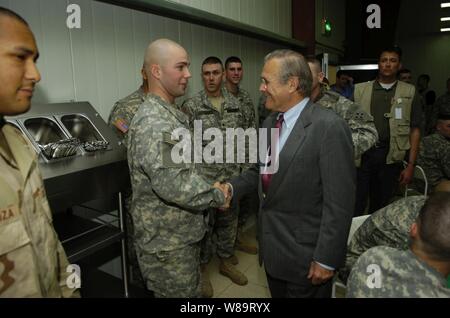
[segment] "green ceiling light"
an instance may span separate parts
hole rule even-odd
[[[331,35],[332,27],[331,22],[325,18],[323,18],[322,21],[322,35],[326,36],[330,36]]]

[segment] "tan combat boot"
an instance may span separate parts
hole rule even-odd
[[[235,244],[235,248],[240,251],[250,254],[255,255],[258,253],[258,249],[255,244],[252,243],[247,240],[249,239],[244,239],[243,233],[239,231],[237,236]]]
[[[231,262],[230,260],[232,257],[228,258],[220,258],[219,272],[223,275],[229,278],[235,283],[239,285],[245,285],[249,282],[246,276],[238,270],[236,268]]]
[[[213,296],[213,289],[209,276],[209,274],[206,267],[207,267],[207,264],[202,264],[201,267],[201,287],[202,297],[205,298],[212,298]]]

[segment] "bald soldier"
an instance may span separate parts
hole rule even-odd
[[[193,163],[176,163],[171,160],[171,153],[174,146],[179,140],[172,139],[172,132],[176,129],[184,128],[189,131],[188,117],[180,111],[175,103],[175,98],[184,95],[190,78],[188,55],[184,48],[172,41],[160,38],[149,45],[145,54],[145,73],[148,79],[149,88],[147,97],[133,118],[128,135],[128,160],[130,171],[133,195],[131,209],[134,226],[134,241],[140,267],[148,289],[154,291],[156,297],[200,297],[200,267],[199,263],[200,249],[199,243],[205,235],[207,221],[203,212],[210,207],[222,207],[227,199],[222,191],[208,183],[196,172]]]
[[[336,92],[327,89],[323,82],[325,76],[321,68],[320,62],[314,58],[308,58],[307,61],[313,76],[313,80],[311,98],[314,102],[324,107],[331,109],[345,120],[351,130],[354,149],[354,153],[356,164],[359,165],[359,162],[363,153],[375,145],[378,139],[378,134],[373,121],[373,117],[362,109],[362,107]]]
[[[46,196],[42,178],[38,166],[37,156],[31,145],[20,130],[5,122],[4,116],[14,116],[28,111],[35,86],[41,79],[36,63],[39,55],[34,36],[25,20],[10,10],[0,7],[0,172],[0,297],[65,297],[78,296],[78,292],[66,286],[68,260],[52,224],[52,216]]]

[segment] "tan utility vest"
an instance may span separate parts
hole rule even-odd
[[[391,103],[390,113],[385,113],[384,116],[389,119],[390,136],[389,147],[389,152],[386,159],[386,163],[389,164],[403,160],[407,151],[410,147],[410,130],[412,103],[415,93],[415,86],[399,81],[398,80],[394,97]],[[354,101],[362,106],[362,107],[367,113],[371,114],[371,104],[374,81],[370,81],[355,85],[354,97]]]

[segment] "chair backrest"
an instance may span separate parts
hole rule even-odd
[[[416,165],[414,169],[414,174],[413,178],[422,181],[424,184],[424,191],[423,195],[427,195],[428,193],[428,181],[424,170],[421,166],[417,165]],[[405,192],[404,194],[405,198],[409,195],[407,194],[414,192],[414,190],[409,188],[409,187],[407,184],[405,187]],[[406,166],[409,164],[405,161],[403,161],[403,165],[406,169]]]
[[[362,215],[364,216],[353,217],[349,233],[348,240],[347,244],[348,244],[356,231],[365,221],[371,215]]]

